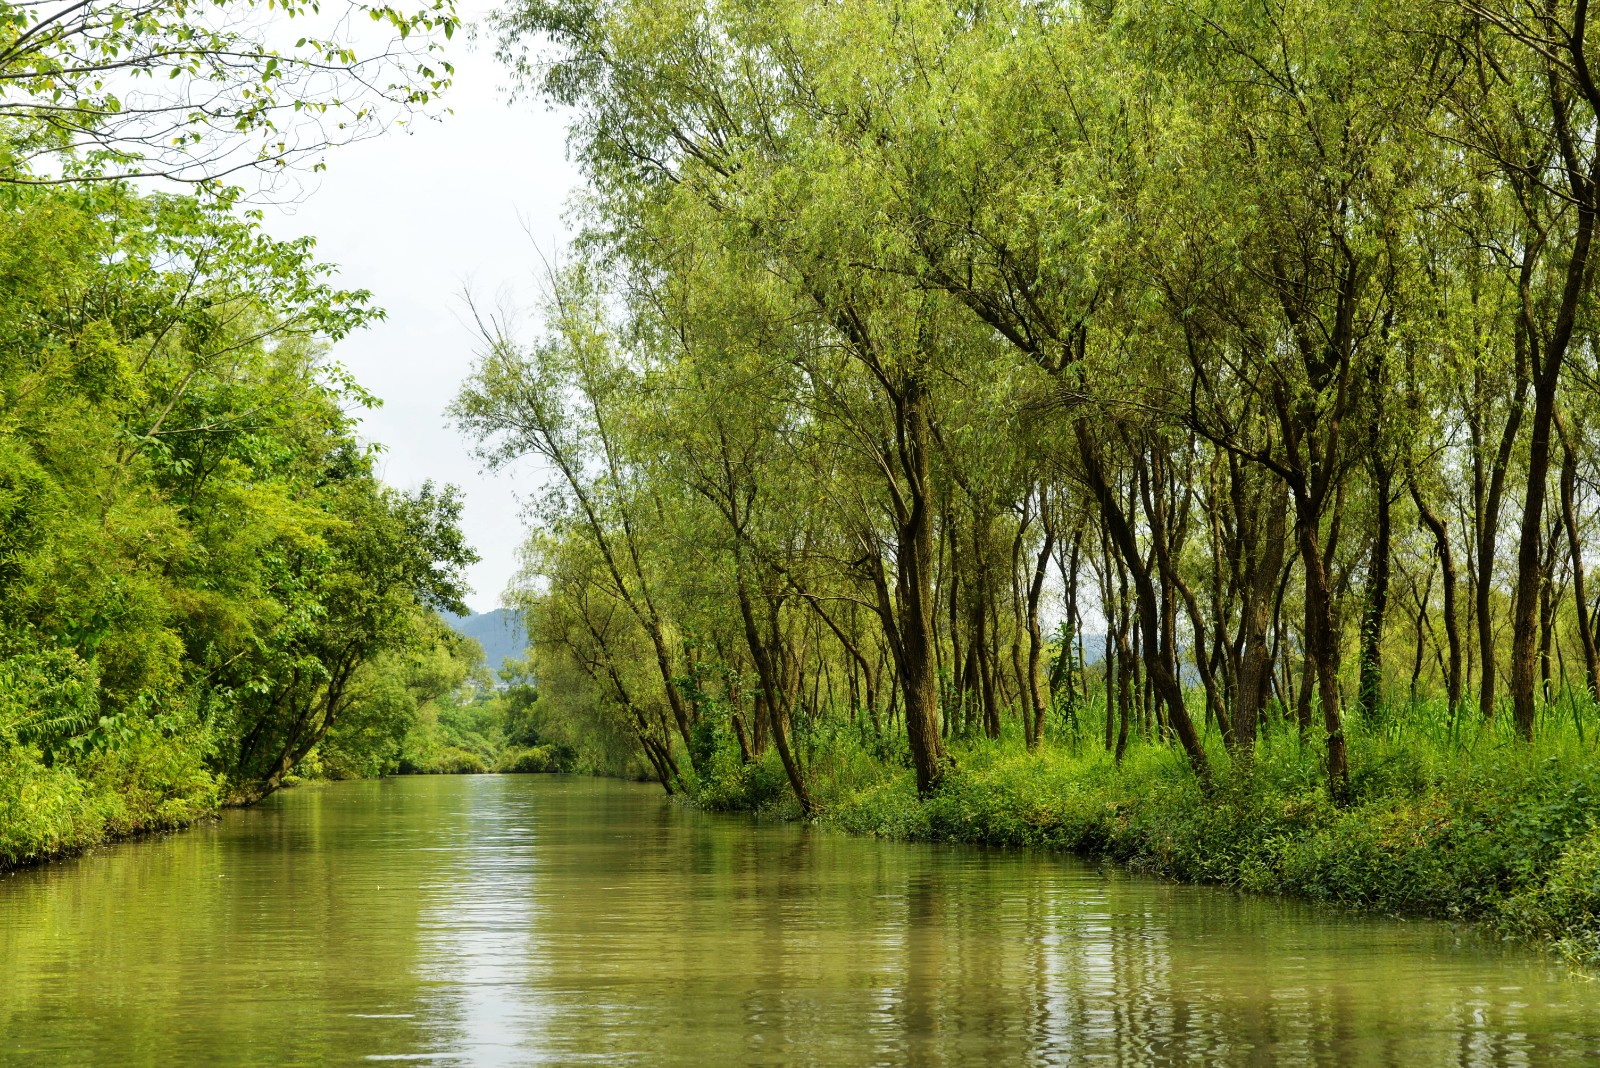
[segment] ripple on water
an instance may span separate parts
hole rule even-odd
[[[682,811],[645,787],[594,780],[489,776],[354,783],[298,789],[191,833],[120,846],[0,881],[0,1064],[279,1065],[388,1061],[478,1065],[961,1064],[1532,1065],[1600,1060],[1600,985],[1575,979],[1546,961],[1434,924],[1368,920],[1283,902],[1150,881],[1056,857],[885,843]]]

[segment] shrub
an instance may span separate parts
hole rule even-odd
[[[407,774],[483,774],[489,772],[489,766],[482,756],[472,751],[452,746],[446,746],[416,758],[402,761],[401,772]]]
[[[737,752],[722,748],[715,753],[709,767],[698,782],[693,801],[701,807],[711,811],[765,811],[791,799],[787,777],[777,753],[771,750],[747,764],[741,763]]]
[[[1501,907],[1499,926],[1508,933],[1524,938],[1548,940],[1564,955],[1577,964],[1600,965],[1600,826],[1593,826],[1584,836],[1570,844],[1551,868],[1547,878],[1510,896]]]
[[[500,773],[551,773],[565,770],[562,754],[552,745],[539,745],[530,747],[515,747],[507,749],[496,763],[494,770]]]

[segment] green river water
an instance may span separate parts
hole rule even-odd
[[[685,811],[644,786],[570,777],[487,776],[407,779],[304,787],[181,834],[103,849],[78,859],[0,877],[0,1065],[332,1065],[418,1062],[451,1065],[1033,1065],[1037,1064],[1522,1065],[1600,1063],[1600,986],[1540,957],[1433,923],[1360,918],[1300,904],[1162,883],[1060,856],[893,844]]]

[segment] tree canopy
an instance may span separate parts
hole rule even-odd
[[[460,534],[460,492],[428,483],[408,493],[382,484],[356,420],[378,402],[329,356],[329,346],[383,317],[365,290],[343,288],[308,239],[278,241],[225,181],[241,167],[284,168],[315,161],[321,149],[425,108],[448,83],[449,65],[435,51],[458,23],[447,2],[410,13],[391,6],[160,2],[0,5],[0,867],[94,842],[106,835],[187,821],[225,801],[251,802],[274,789],[322,744],[350,774],[392,768],[419,705],[462,682],[463,672],[421,670],[440,656],[470,664],[473,648],[450,635],[437,613],[463,610],[464,568],[477,558]],[[140,174],[200,186],[190,195],[171,182],[133,184]],[[303,22],[308,35],[291,47],[280,37]]]
[[[455,413],[492,463],[535,452],[557,471],[530,552],[525,598],[543,671],[584,689],[592,714],[626,726],[668,790],[705,776],[720,750],[750,762],[773,745],[800,806],[810,808],[810,773],[790,736],[855,730],[909,762],[923,793],[938,789],[956,739],[1018,729],[1031,746],[1093,734],[1119,756],[1132,737],[1175,746],[1200,778],[1251,758],[1262,731],[1291,731],[1319,747],[1332,797],[1351,798],[1350,732],[1414,729],[1420,718],[1507,724],[1523,740],[1593,715],[1597,613],[1585,572],[1594,546],[1596,460],[1585,433],[1597,396],[1592,243],[1600,175],[1585,3],[1481,3],[1095,4],[633,0],[524,0],[496,17],[502,53],[529,90],[572,111],[571,152],[588,177],[570,266],[554,273],[541,334],[519,337],[493,322]]]
[[[5,0],[0,12],[0,183],[40,184],[141,177],[212,186],[247,169],[285,174],[302,165],[320,169],[327,148],[367,136],[427,109],[449,85],[454,70],[441,50],[460,25],[452,0],[435,0],[417,8],[356,2],[327,5],[297,0]]]

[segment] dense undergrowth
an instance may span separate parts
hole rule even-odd
[[[0,747],[0,869],[74,853],[108,840],[184,826],[215,812],[223,799],[220,780],[205,766],[200,754],[180,740],[151,733],[129,740],[125,745],[72,762],[45,762],[38,751],[19,747]]]
[[[855,833],[892,839],[1052,849],[1113,858],[1138,870],[1173,879],[1304,898],[1354,909],[1480,923],[1505,936],[1550,945],[1577,965],[1600,964],[1600,761],[1593,732],[1567,708],[1551,709],[1535,744],[1515,740],[1507,724],[1465,727],[1439,707],[1421,706],[1396,714],[1387,729],[1352,728],[1353,802],[1340,808],[1330,800],[1321,766],[1321,746],[1283,729],[1263,740],[1252,763],[1231,763],[1215,738],[1208,747],[1215,770],[1210,785],[1203,784],[1174,747],[1134,742],[1119,765],[1089,736],[1052,742],[1030,753],[1018,733],[955,743],[956,764],[936,794],[920,799],[902,754],[880,751],[862,731],[843,730],[807,739],[818,821]],[[799,816],[775,754],[741,767],[736,754],[723,750],[697,788],[694,802],[708,808]]]

